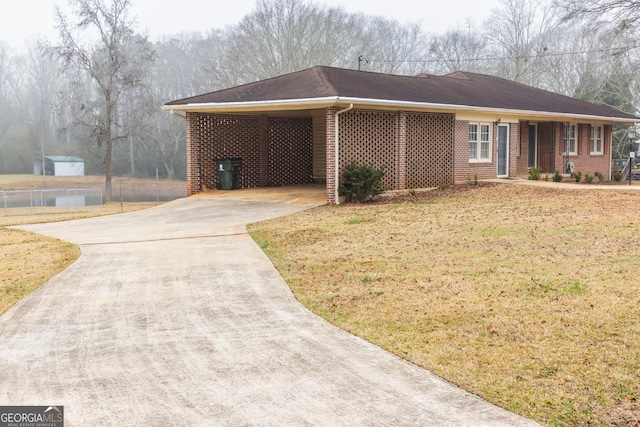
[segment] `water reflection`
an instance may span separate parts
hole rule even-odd
[[[106,202],[102,189],[65,189],[63,190],[22,190],[0,191],[0,209],[45,207],[74,208],[86,206],[99,206]],[[164,202],[186,197],[186,189],[133,189],[129,188],[118,192],[112,196],[112,201],[117,202]]]

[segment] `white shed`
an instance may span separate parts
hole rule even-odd
[[[69,156],[46,156],[43,158],[38,158],[33,161],[34,171],[34,175],[70,176],[84,176],[84,160],[81,158]]]

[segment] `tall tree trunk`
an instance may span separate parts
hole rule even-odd
[[[131,174],[134,178],[136,173],[135,166],[134,147],[134,145],[133,138],[130,137],[128,138],[129,142],[130,156]]]
[[[111,129],[113,113],[113,107],[111,103],[111,98],[109,93],[105,94],[106,102],[105,131],[104,135],[105,153],[104,163],[105,171],[105,195],[107,203],[112,201],[112,143],[113,145],[112,136],[112,131]]]
[[[163,160],[163,163],[165,167],[165,169],[168,175],[168,179],[170,180],[174,180],[175,178],[175,169],[174,162],[165,160]]]

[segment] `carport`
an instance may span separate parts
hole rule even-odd
[[[239,183],[240,188],[291,186],[325,182],[326,178],[324,131],[324,110],[306,110],[271,113],[251,114],[187,113],[187,164],[190,176],[195,178],[188,181],[188,193],[192,194],[216,188],[217,178],[216,160],[223,158],[241,158],[242,162]]]

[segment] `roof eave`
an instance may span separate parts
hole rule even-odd
[[[162,110],[169,110],[189,112],[216,112],[235,113],[314,109],[353,104],[357,108],[374,108],[379,109],[384,108],[397,110],[402,109],[417,111],[432,111],[454,113],[458,111],[469,111],[517,116],[530,119],[570,121],[574,120],[591,121],[605,121],[619,123],[640,123],[640,118],[626,118],[620,117],[530,110],[524,110],[448,104],[377,99],[332,96],[328,97],[244,102],[204,103],[190,104],[166,105],[162,106]]]
[[[237,102],[205,103],[201,103],[170,105],[165,104],[161,108],[164,110],[169,110],[189,112],[224,112],[228,113],[243,112],[259,112],[268,111],[297,110],[325,108],[339,104],[339,97],[332,97],[309,98],[303,99],[292,99],[261,101]]]

